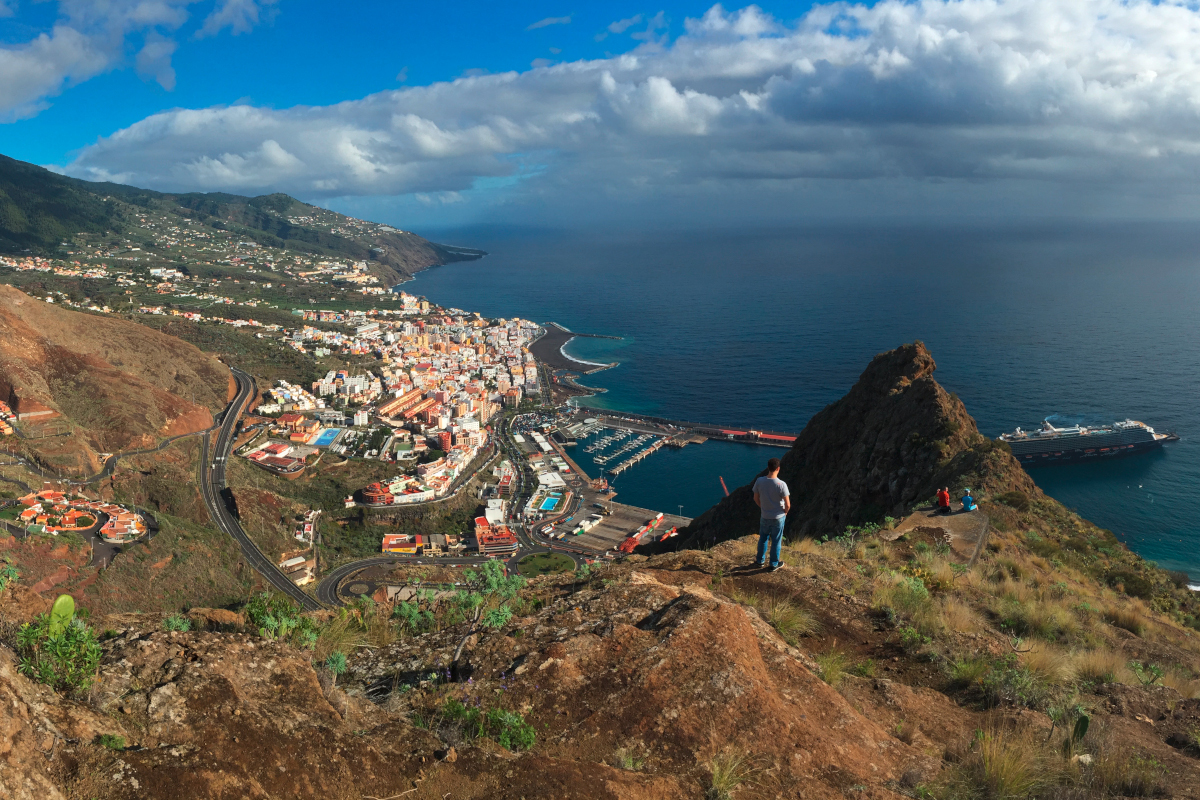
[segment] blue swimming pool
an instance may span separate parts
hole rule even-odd
[[[323,447],[329,446],[337,436],[339,432],[339,429],[330,428],[322,430],[317,438],[312,443],[314,446]]]
[[[543,511],[550,511],[554,509],[559,502],[559,498],[550,497],[543,501],[539,508]]]

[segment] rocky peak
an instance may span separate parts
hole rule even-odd
[[[940,386],[933,377],[937,364],[923,343],[915,342],[875,356],[848,394],[813,416],[790,450],[781,453],[781,477],[790,487],[793,503],[786,530],[789,537],[834,534],[849,525],[881,521],[886,515],[900,517],[918,503],[931,499],[939,487],[946,484],[954,491],[968,487],[988,492],[1018,490],[1034,494],[1036,487],[1007,451],[982,436],[960,400]],[[696,520],[677,541],[683,547],[714,543],[756,531],[758,515],[749,486],[741,487]]]

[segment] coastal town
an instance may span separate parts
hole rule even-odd
[[[278,550],[272,558],[289,581],[301,587],[321,578],[320,526],[336,529],[361,510],[369,521],[406,510],[456,501],[469,491],[478,511],[457,528],[410,532],[376,527],[375,554],[401,562],[433,559],[449,564],[501,557],[514,571],[529,554],[559,553],[561,566],[621,557],[642,541],[674,535],[689,519],[619,504],[608,481],[666,446],[681,447],[714,436],[774,444],[771,434],[740,430],[711,430],[702,435],[662,421],[593,417],[568,402],[585,391],[574,378],[603,367],[573,361],[561,348],[574,335],[560,327],[518,318],[485,318],[381,283],[374,262],[326,256],[266,245],[190,219],[147,212],[121,237],[76,236],[62,243],[65,257],[0,257],[0,272],[43,302],[96,314],[119,315],[138,321],[177,320],[203,330],[231,329],[236,341],[266,347],[265,363],[297,357],[304,366],[259,382],[257,394],[238,421],[231,457],[286,482],[301,482],[350,462],[374,465],[375,477],[349,489],[338,505],[312,506],[305,514],[327,516],[297,523],[300,548]],[[316,210],[288,223],[321,226],[337,234],[403,233],[391,228]],[[14,432],[12,412],[0,406],[0,434]],[[128,517],[111,508],[104,512],[113,532]],[[46,514],[26,514],[13,523],[36,524]]]

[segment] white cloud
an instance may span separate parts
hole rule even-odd
[[[214,35],[227,27],[235,35],[248,32],[258,25],[264,11],[270,12],[276,0],[221,0],[206,18],[197,35],[201,37]]]
[[[528,25],[526,29],[528,31],[550,26],[570,24],[572,17],[569,15],[561,17],[550,17],[544,18]]]
[[[199,0],[59,0],[58,18],[52,28],[27,42],[0,46],[0,119],[13,120],[34,114],[46,105],[46,100],[71,86],[125,64],[127,43],[138,47],[134,63],[139,76],[156,81],[168,90],[174,88],[176,77],[170,60],[177,46],[172,36],[189,20],[189,8],[198,4]],[[275,0],[218,0],[200,31],[214,33],[226,27],[238,34],[258,23],[261,9],[273,4]],[[0,0],[0,17],[13,16],[16,3]]]
[[[0,49],[0,116],[11,120],[31,115],[40,109],[42,99],[58,93],[66,83],[83,81],[104,71],[110,62],[108,54],[97,48],[92,41],[72,28],[56,26],[50,34],[41,34],[28,44]]]
[[[869,194],[872,186],[920,185],[930,192],[964,191],[987,200],[987,186],[1067,186],[1080,193],[1131,191],[1162,197],[1193,191],[1200,160],[1200,10],[1189,4],[1132,0],[885,0],[871,7],[842,4],[818,6],[794,24],[783,24],[754,7],[728,13],[719,6],[684,24],[685,33],[672,42],[649,41],[621,55],[389,91],[331,106],[275,109],[236,106],[158,113],[84,149],[66,171],[80,177],[115,178],[152,188],[290,192],[306,198],[420,193],[430,198],[487,184],[506,196],[554,204],[563,198],[604,197],[616,201],[704,197],[715,214],[733,197],[770,196],[771,213],[786,213],[788,198],[818,195],[836,185]],[[646,21],[650,40],[666,23],[658,17]]]
[[[637,14],[635,16],[610,23],[607,27],[608,32],[615,34],[621,34],[630,27],[642,21],[642,14]]]
[[[595,35],[595,41],[602,41],[607,38],[609,34],[619,34],[623,33],[632,26],[641,22],[643,17],[640,13],[632,17],[615,21],[609,24],[604,31]]]
[[[171,58],[177,47],[177,43],[171,39],[151,31],[146,37],[143,47],[136,57],[136,65],[138,73],[144,77],[154,78],[164,89],[170,91],[174,89],[177,76],[171,63]]]

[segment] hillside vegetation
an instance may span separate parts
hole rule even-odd
[[[66,249],[62,245],[80,233],[99,235],[124,232],[134,227],[133,217],[146,211],[195,220],[265,246],[283,248],[316,255],[373,262],[378,277],[392,285],[429,266],[479,258],[483,252],[433,243],[413,233],[377,226],[341,233],[333,232],[332,227],[347,226],[349,218],[303,203],[283,193],[250,198],[226,193],[163,193],[119,184],[90,182],[59,175],[37,166],[0,155],[0,252],[56,256]]]
[[[1183,580],[1135,557],[1118,539],[1042,494],[1006,451],[981,438],[962,405],[932,380],[933,360],[921,345],[911,345],[877,357],[849,396],[823,412],[784,460],[797,499],[780,572],[755,571],[743,489],[696,521],[683,548],[475,592],[426,592],[392,604],[381,594],[342,609],[301,615],[283,599],[255,595],[240,612],[194,608],[186,615],[116,614],[94,621],[103,630],[99,668],[86,691],[55,695],[14,668],[20,638],[0,625],[0,697],[14,710],[9,760],[0,764],[0,782],[14,797],[211,798],[238,796],[473,798],[916,798],[943,800],[1104,800],[1129,797],[1195,798],[1200,784],[1200,640],[1196,599]],[[932,515],[932,486],[971,482],[982,511],[945,518]],[[17,581],[0,590],[0,620],[23,620],[49,602]],[[52,730],[62,743],[50,759],[34,733]]]

